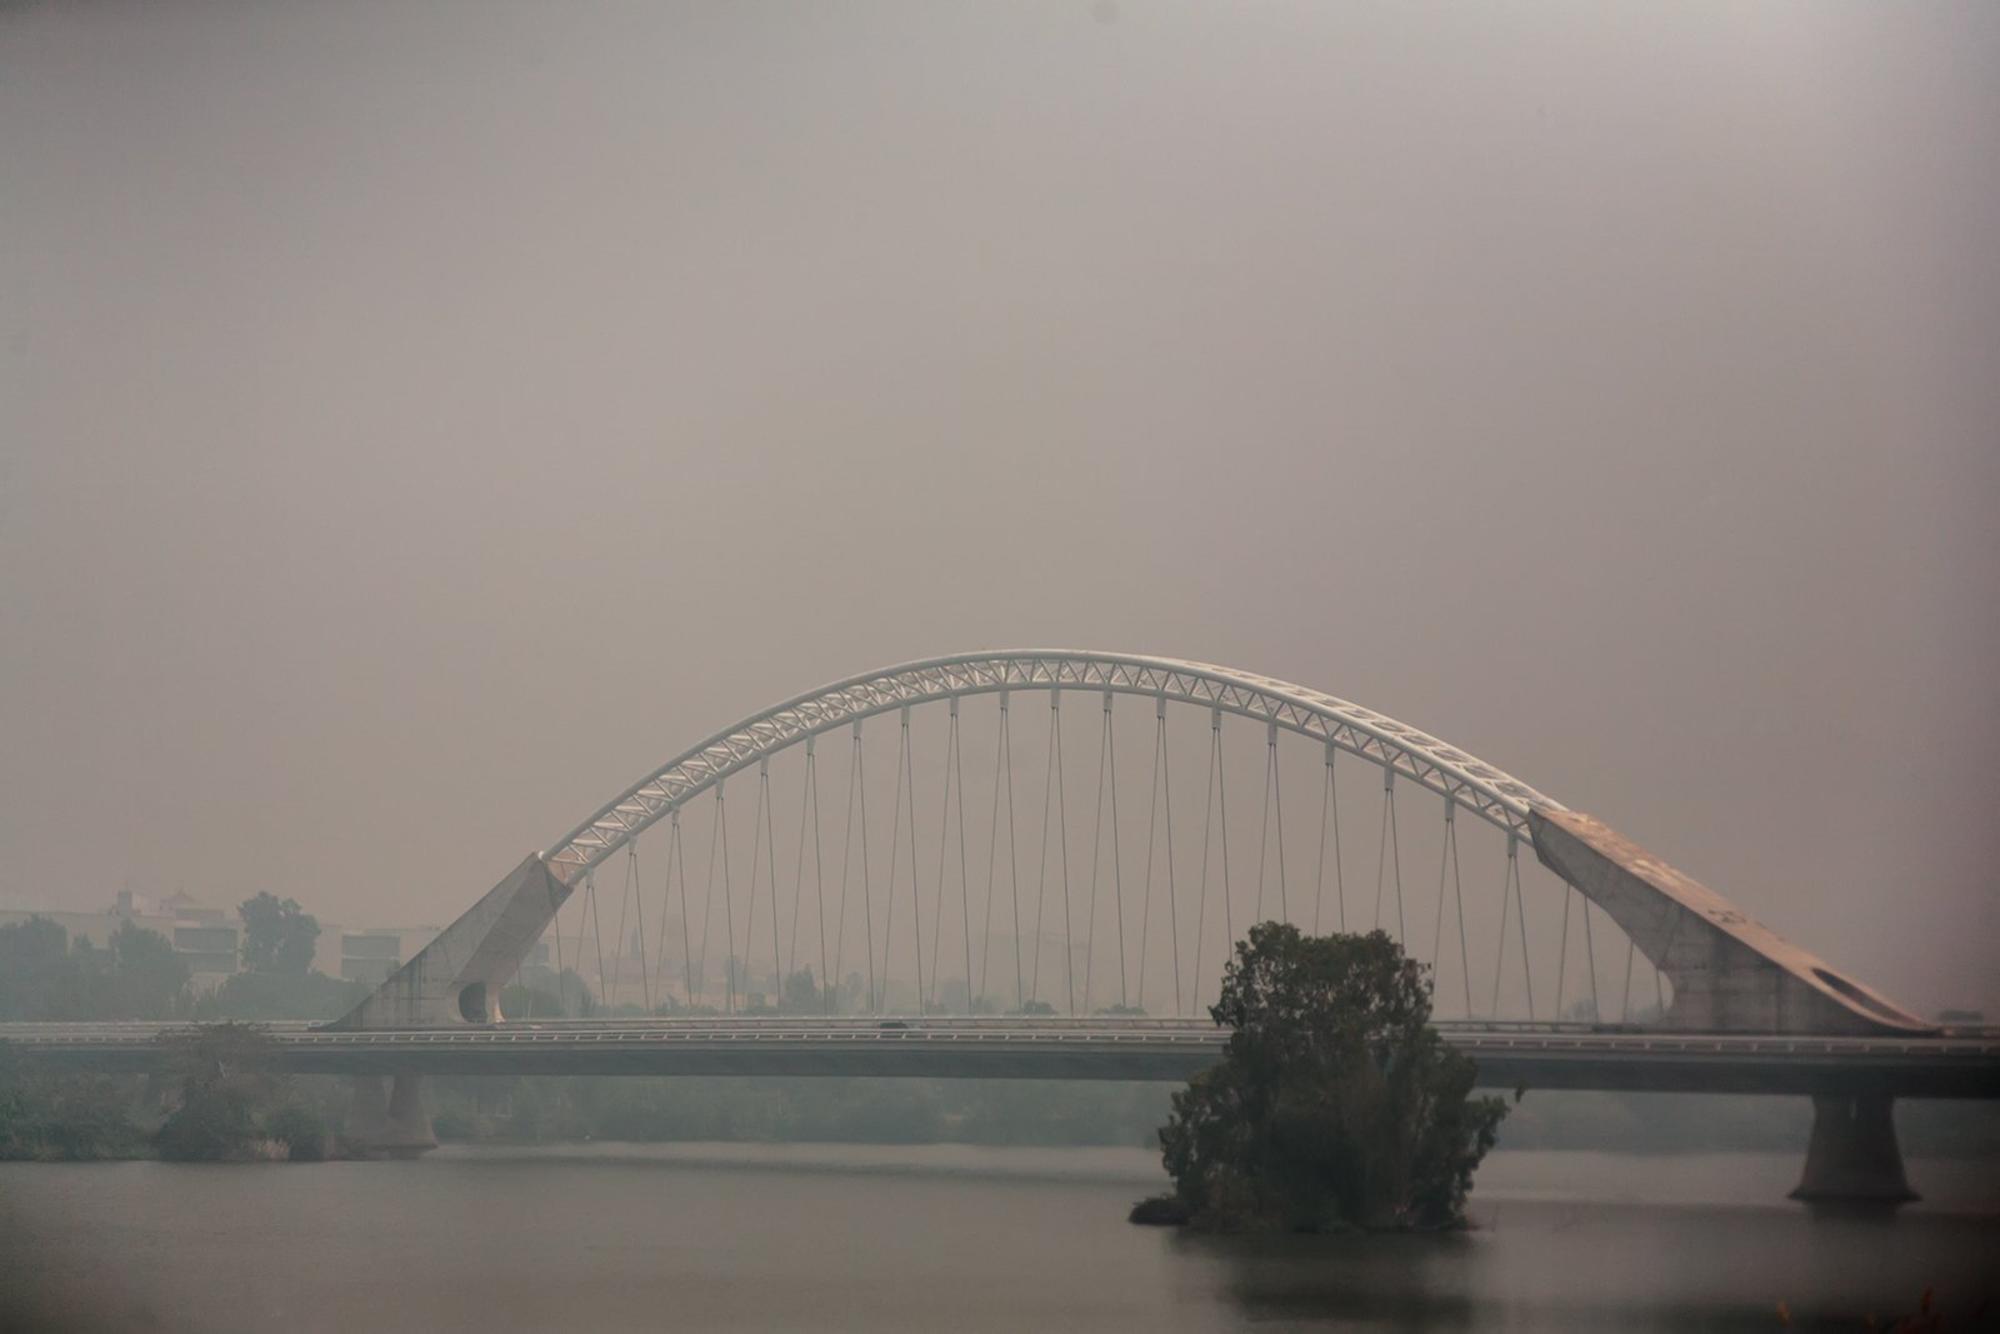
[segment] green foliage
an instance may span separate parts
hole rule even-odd
[[[814,974],[809,967],[791,973],[785,979],[778,1007],[781,1013],[800,1014],[818,1014],[823,1012],[826,1002],[822,995]]]
[[[175,1017],[188,1007],[189,972],[165,937],[129,922],[120,923],[106,948],[98,948],[82,937],[72,942],[59,924],[40,917],[0,927],[0,1020],[107,1020]]]
[[[365,984],[333,978],[315,970],[300,973],[246,972],[231,975],[216,989],[197,999],[192,1006],[193,1018],[203,1021],[260,1021],[290,1019],[325,1021],[340,1017],[361,1001],[370,990]]]
[[[1472,1098],[1474,1064],[1445,1045],[1430,1024],[1430,991],[1423,966],[1407,958],[1386,933],[1308,937],[1290,925],[1268,922],[1253,927],[1227,969],[1213,1019],[1232,1030],[1223,1061],[1174,1096],[1172,1117],[1160,1133],[1163,1157],[1179,1198],[1197,1226],[1222,1229],[1281,1226],[1300,1230],[1449,1226],[1461,1223],[1473,1172],[1493,1141],[1506,1106],[1499,1098]]]
[[[273,1150],[301,1158],[323,1156],[324,1127],[315,1114],[302,1104],[290,1080],[275,1071],[275,1048],[269,1037],[252,1025],[225,1023],[164,1035],[158,1040],[168,1049],[167,1068],[178,1087],[178,1103],[154,1137],[161,1157],[181,1161],[221,1161],[272,1156]]]
[[[264,1118],[264,1132],[270,1138],[286,1144],[290,1161],[321,1161],[327,1156],[329,1133],[326,1123],[317,1110],[304,1100],[286,1102],[277,1107]]]
[[[311,968],[320,929],[317,920],[290,897],[281,900],[268,892],[261,892],[239,905],[239,915],[243,923],[242,957],[244,969],[255,972],[303,975]]]
[[[125,921],[111,934],[108,953],[111,957],[107,1006],[117,1018],[165,1018],[185,1010],[190,979],[188,965],[176,954],[170,941],[159,933]]]
[[[77,1161],[134,1156],[141,1148],[140,1135],[126,1114],[134,1099],[133,1080],[102,1076],[29,1074],[19,1069],[17,1063],[0,1043],[0,1160]]]

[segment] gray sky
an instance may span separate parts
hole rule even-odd
[[[1206,658],[1326,688],[1428,728],[1618,826],[1808,946],[1911,1003],[1995,1006],[1995,592],[2000,560],[2000,8],[1989,5],[331,5],[15,3],[0,20],[0,899],[94,908],[122,885],[230,901],[268,887],[341,921],[441,920],[648,768],[724,723],[823,680],[910,657],[999,644],[1072,643]]]

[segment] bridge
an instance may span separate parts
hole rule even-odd
[[[1183,1081],[1219,1060],[1228,1035],[1209,1022],[1109,1017],[1079,1019],[929,1017],[887,1021],[809,1017],[591,1020],[421,1029],[345,1031],[298,1023],[266,1025],[282,1072],[360,1076],[489,1075],[808,1076]],[[1928,1037],[1823,1037],[1677,1033],[1576,1024],[1445,1022],[1437,1026],[1448,1043],[1475,1059],[1481,1087],[1865,1096],[1885,1089],[1922,1097],[2000,1097],[2000,1032]],[[126,1073],[160,1073],[168,1064],[161,1038],[196,1030],[192,1024],[100,1023],[92,1024],[0,1024],[0,1040],[53,1065]]]
[[[346,1017],[319,1030],[274,1030],[286,1069],[356,1076],[356,1136],[393,1151],[431,1143],[419,1080],[432,1073],[823,1074],[960,1077],[1182,1079],[1214,1060],[1224,1036],[1199,1016],[1240,927],[1276,917],[1310,930],[1386,929],[1431,969],[1441,1029],[1498,1086],[1763,1092],[1812,1095],[1818,1111],[1800,1199],[1908,1200],[1890,1109],[1893,1098],[2000,1095],[2000,1053],[1987,1035],[1949,1035],[1770,929],[1619,833],[1437,737],[1337,696],[1237,669],[1170,658],[1068,649],[956,654],[864,673],[796,697],[716,732],[643,777],[512,871]],[[67,1028],[0,1034],[30,1060],[141,1070],[157,1059],[153,1030]],[[820,742],[845,734],[837,840],[821,814]],[[1119,739],[1147,750],[1143,802],[1119,778]],[[725,792],[739,774],[753,785],[747,849]],[[566,1017],[586,968],[602,1019]],[[1083,767],[1064,753],[1080,713],[1096,759]],[[617,881],[611,951],[606,946],[601,873]],[[1495,893],[1467,883],[1466,865],[1490,866]],[[641,863],[641,838],[664,824],[664,848]],[[1045,715],[1016,734],[1015,712],[1027,698]],[[502,1014],[504,990],[543,981],[520,989],[525,1013]],[[1189,820],[1188,779],[1202,779],[1201,815]],[[553,969],[530,963],[543,940],[554,942]],[[1285,827],[1286,786],[1294,790],[1294,831]],[[1175,774],[1186,828],[1175,827]]]

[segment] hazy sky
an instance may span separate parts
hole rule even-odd
[[[999,644],[1076,644],[1202,657],[1330,689],[1430,729],[1620,827],[1803,943],[1912,1004],[2000,1003],[1994,980],[2000,447],[2000,7],[1989,4],[965,5],[70,3],[0,7],[0,900],[73,908],[180,886],[220,904],[269,887],[345,922],[440,921],[648,768],[725,723],[820,681],[910,657]]]

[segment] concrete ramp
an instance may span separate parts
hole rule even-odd
[[[1936,1028],[1872,990],[1832,969],[1825,961],[1788,942],[1715,893],[1591,817],[1575,812],[1532,808],[1530,831],[1540,861],[1603,909],[1672,983],[1674,996],[1662,1026],[1676,1030],[1816,1034],[1926,1033]]]
[[[327,1027],[342,1030],[387,1029],[500,1022],[499,996],[571,891],[537,854],[528,858],[346,1016]]]

